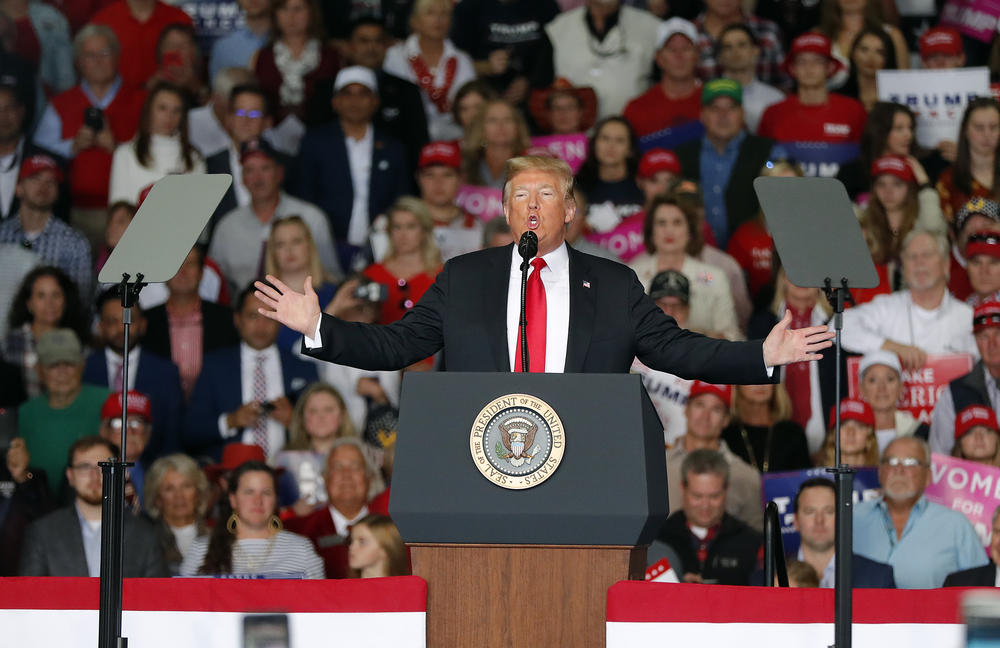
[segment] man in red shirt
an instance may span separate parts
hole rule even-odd
[[[159,0],[119,0],[99,11],[91,22],[108,25],[114,31],[120,43],[121,51],[119,72],[125,84],[133,87],[144,86],[157,70],[156,47],[160,33],[166,26],[175,23],[193,26],[191,18],[182,10],[164,3]]]
[[[655,62],[662,75],[659,83],[628,103],[624,112],[625,117],[633,127],[639,137],[682,124],[697,121],[700,116],[701,85],[696,76],[695,71],[699,58],[697,29],[690,21],[675,17],[665,21],[659,26]]]
[[[782,142],[805,143],[826,143],[831,154],[830,160],[814,160],[822,164],[828,162],[827,168],[819,168],[822,175],[836,174],[836,165],[854,157],[842,155],[843,151],[856,150],[867,115],[861,103],[854,99],[827,92],[826,81],[839,71],[843,65],[831,55],[831,43],[825,36],[815,33],[807,33],[795,38],[783,68],[797,81],[797,93],[766,109],[761,119],[758,134]],[[851,145],[838,152],[838,145]],[[845,159],[834,159],[839,152]],[[808,170],[810,160],[804,160]],[[799,157],[792,152],[793,159]]]

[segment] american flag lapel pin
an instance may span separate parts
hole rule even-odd
[[[584,279],[582,283],[584,288],[590,288],[591,286],[590,282]]]

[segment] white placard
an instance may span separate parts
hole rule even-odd
[[[941,141],[957,141],[959,127],[964,110],[970,100],[978,96],[990,96],[988,67],[940,70],[880,70],[877,74],[878,98],[882,101],[889,101],[907,106],[917,115],[917,141],[923,148],[936,148]]]

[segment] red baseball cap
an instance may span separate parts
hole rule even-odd
[[[460,149],[456,143],[451,141],[435,141],[425,145],[421,150],[418,161],[418,169],[422,169],[434,165],[442,165],[456,170],[461,168],[462,161]]]
[[[919,39],[919,49],[921,58],[926,59],[934,55],[959,56],[963,51],[961,37],[958,31],[952,27],[938,26],[927,30]]]
[[[57,182],[62,182],[64,177],[63,171],[54,158],[44,154],[37,154],[31,156],[24,160],[20,168],[18,176],[18,181],[31,177],[44,171],[50,171],[55,175]]]
[[[1000,232],[992,231],[980,231],[972,234],[968,239],[964,253],[965,259],[969,259],[979,254],[984,254],[996,258],[1000,258]]]
[[[976,426],[984,426],[994,431],[998,431],[998,427],[996,416],[994,412],[991,408],[980,405],[971,405],[962,410],[956,417],[955,424],[955,440],[959,439]]]
[[[973,328],[975,334],[988,328],[1000,326],[1000,302],[992,301],[987,301],[975,307],[973,317]]]
[[[133,390],[129,390],[128,394],[127,409],[129,415],[135,414],[140,416],[148,422],[152,422],[152,412],[150,399],[143,393]],[[121,417],[122,413],[122,392],[116,392],[109,395],[102,406],[100,415],[102,420],[117,418]]]
[[[808,53],[818,54],[835,64],[835,69],[828,74],[828,79],[844,69],[844,64],[832,56],[832,43],[825,35],[809,32],[801,35],[794,39],[782,65],[782,69],[788,76],[792,76],[791,67],[795,59],[799,54]]]
[[[872,427],[875,427],[875,420],[874,413],[870,405],[866,402],[859,399],[846,398],[841,400],[840,407],[840,413],[841,421],[853,420]],[[836,416],[836,409],[832,407],[830,413],[830,421],[832,426]]]
[[[731,403],[732,385],[713,384],[705,382],[696,379],[691,386],[688,398],[689,403],[693,399],[704,394],[711,394],[721,398],[728,408]]]
[[[653,148],[646,152],[642,157],[639,164],[637,175],[644,178],[650,178],[656,173],[662,171],[667,171],[675,175],[681,175],[681,167],[678,158],[672,151],[662,148]]]
[[[244,463],[251,461],[266,463],[267,459],[263,449],[259,446],[254,444],[246,444],[238,442],[232,442],[224,446],[220,463],[206,466],[204,470],[210,480],[215,481],[221,476],[237,468]],[[272,468],[277,476],[284,471],[283,467]]]
[[[906,159],[900,156],[890,155],[877,158],[872,164],[870,171],[870,176],[873,179],[880,175],[887,174],[892,175],[908,183],[915,183],[916,181],[912,168]]]

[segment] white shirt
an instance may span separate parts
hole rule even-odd
[[[553,251],[541,257],[547,264],[540,270],[540,277],[545,290],[547,315],[546,320],[545,373],[560,373],[564,372],[568,341],[569,311],[569,260],[566,246],[564,242]],[[506,312],[508,352],[511,370],[516,366],[516,349],[519,330],[521,272],[520,267],[522,260],[515,245],[511,251],[512,256]],[[528,279],[535,271],[534,267],[529,267]],[[529,358],[529,363],[537,361]]]
[[[188,131],[190,143],[206,158],[226,148],[231,146],[231,141],[223,126],[216,117],[212,102],[205,105],[195,108],[188,111]]]
[[[363,518],[368,515],[369,511],[367,506],[363,506],[359,514],[352,519],[347,518],[331,505],[329,509],[337,534],[341,536],[348,536],[348,526],[353,525]]]
[[[239,152],[234,143],[230,142],[228,149],[229,153],[229,162],[230,174],[232,177],[232,186],[238,206],[247,206],[250,202],[250,195],[242,180],[242,167]]]
[[[108,378],[108,387],[114,391],[117,387],[115,383],[118,370],[123,361],[123,357],[110,349],[106,348],[104,350],[106,362]],[[126,382],[129,390],[134,390],[139,363],[139,345],[136,345],[129,353],[129,357],[128,376]]]
[[[785,99],[784,92],[755,78],[748,84],[743,86],[742,90],[743,94],[743,106],[745,123],[749,132],[756,133],[763,113],[768,107]]]
[[[357,246],[363,246],[367,242],[369,227],[368,205],[369,201],[369,189],[373,151],[373,128],[369,125],[364,136],[360,141],[346,135],[345,140],[353,188],[353,203],[347,237],[348,243]]]
[[[14,197],[17,180],[20,168],[19,162],[23,147],[24,140],[20,139],[16,149],[13,153],[0,157],[0,216],[5,214],[9,216],[10,208]]]
[[[258,355],[264,358],[264,374],[266,382],[266,401],[272,401],[285,395],[282,370],[279,352],[275,345],[259,351],[251,348],[244,342],[240,343],[241,373],[241,394],[243,404],[254,401],[254,375]],[[266,432],[268,440],[268,459],[271,460],[284,447],[286,440],[284,427],[271,417],[266,417]],[[236,428],[228,428],[226,424],[227,413],[220,414],[218,423],[219,431],[223,438],[232,439],[241,431]],[[254,444],[254,428],[242,428],[242,435],[239,440],[243,443]]]

